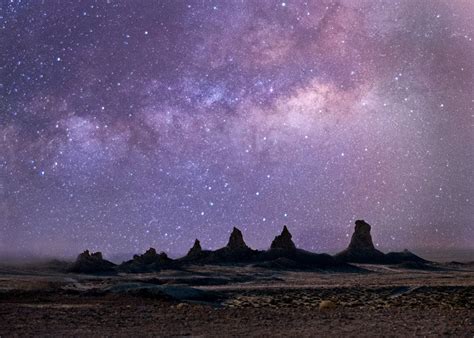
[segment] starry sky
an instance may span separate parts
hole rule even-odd
[[[198,237],[204,247],[214,249],[225,245],[233,226],[240,227],[249,246],[263,250],[286,223],[299,247],[318,252],[342,249],[348,244],[355,219],[364,219],[373,226],[374,242],[383,250],[408,247],[473,248],[474,96],[474,2],[467,0],[440,1],[436,0],[372,1],[361,0],[267,1],[260,0],[164,1],[140,0],[132,1],[0,0],[0,252],[26,252],[39,255],[73,255],[86,248],[110,254],[142,252],[151,245],[172,254],[184,254]]]

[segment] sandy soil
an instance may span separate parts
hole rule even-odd
[[[0,268],[0,336],[22,335],[129,336],[181,336],[185,335],[208,336],[441,336],[472,337],[474,333],[474,270],[472,266],[447,266],[434,271],[424,271],[385,266],[366,266],[368,273],[343,273],[274,271],[249,267],[195,267],[185,271],[165,271],[158,273],[109,276],[92,276],[61,273],[46,269],[12,268]],[[322,300],[331,300],[336,306],[330,309],[319,309]]]

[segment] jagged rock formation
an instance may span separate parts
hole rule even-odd
[[[370,231],[371,231],[371,226],[363,220],[357,220],[355,223],[355,230],[353,234],[348,248],[336,255],[336,257],[347,262],[362,263],[382,263],[385,259],[385,255],[374,247]]]
[[[287,227],[285,225],[280,235],[277,235],[271,244],[270,250],[261,253],[259,257],[260,261],[257,266],[275,269],[307,270],[322,269],[340,269],[351,270],[351,267],[346,264],[337,261],[331,256],[327,254],[319,254],[310,252],[296,248],[296,246],[292,240],[292,236]]]
[[[254,250],[247,246],[240,230],[234,227],[226,246],[214,251],[202,249],[200,242],[197,238],[186,256],[176,260],[170,259],[164,252],[158,253],[153,247],[141,255],[134,255],[132,260],[126,261],[117,267],[111,262],[104,260],[100,252],[91,254],[87,250],[79,256],[70,271],[87,273],[112,271],[116,270],[127,272],[152,272],[167,268],[177,269],[190,264],[253,264],[257,266],[273,269],[299,270],[304,269],[331,269],[337,271],[355,272],[362,270],[347,263],[392,264],[407,264],[406,268],[420,268],[427,269],[432,267],[425,264],[429,262],[406,250],[402,252],[392,252],[385,254],[375,248],[371,236],[371,226],[363,220],[356,220],[355,229],[348,248],[333,257],[327,254],[318,254],[296,248],[288,228],[284,226],[282,232],[272,241],[270,249],[265,251]]]
[[[90,253],[89,250],[85,250],[83,253],[79,254],[76,260],[70,269],[71,272],[84,273],[100,273],[109,272],[113,271],[116,265],[113,263],[104,259],[101,252]]]
[[[202,249],[200,242],[198,239],[196,239],[192,248],[188,251],[187,255],[180,259],[179,260],[179,261],[184,262],[190,262],[197,263],[201,262],[207,258],[210,255],[211,251],[205,250]]]
[[[194,257],[198,256],[202,254],[202,248],[199,240],[197,239],[196,239],[193,246],[189,251],[187,254],[188,257]]]
[[[238,229],[235,227],[233,227],[233,230],[231,234],[227,245],[226,248],[233,251],[246,250],[251,250],[246,244],[243,238],[242,232]]]
[[[245,263],[268,268],[300,270],[303,269],[325,269],[329,268],[342,269],[353,271],[356,269],[344,263],[337,261],[331,256],[327,254],[318,254],[299,249],[297,249],[291,238],[293,238],[285,225],[281,234],[275,238],[270,249],[266,251],[260,251],[251,249],[245,242],[241,231],[234,227],[226,246],[214,251],[209,251],[203,250],[197,240],[186,256],[176,261],[185,264],[236,264]]]
[[[162,268],[171,267],[173,260],[168,257],[166,253],[162,252],[158,254],[154,248],[149,248],[144,254],[140,255],[134,255],[132,260],[123,263],[119,266],[119,270],[123,271],[132,272],[160,271]]]
[[[133,260],[139,263],[147,265],[150,264],[158,263],[165,264],[163,263],[168,263],[172,260],[168,258],[168,257],[166,253],[162,252],[158,254],[154,248],[149,248],[144,254],[140,255],[134,255]]]
[[[258,253],[256,250],[253,250],[247,246],[243,238],[242,232],[238,229],[234,227],[226,246],[214,251],[206,250],[202,250],[199,240],[196,240],[193,246],[189,251],[187,255],[177,261],[178,262],[186,264],[222,264],[233,263],[248,262],[255,258]]]
[[[400,252],[392,252],[385,254],[374,247],[370,232],[371,230],[371,226],[363,220],[357,220],[354,233],[353,234],[348,248],[336,255],[336,259],[346,262],[357,263],[384,264],[398,264],[408,262],[426,263],[429,262],[425,260],[407,250]]]
[[[218,264],[234,263],[249,262],[257,259],[259,252],[248,247],[243,238],[242,232],[238,228],[234,227],[228,242],[226,246],[220,249],[213,251],[209,251],[205,258],[203,260],[205,263]]]
[[[297,248],[292,240],[292,236],[291,234],[285,225],[280,235],[277,235],[271,244],[271,249],[296,250],[295,249]]]

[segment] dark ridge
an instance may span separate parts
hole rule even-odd
[[[386,261],[387,263],[396,264],[405,262],[426,263],[430,262],[418,256],[406,249],[404,251],[400,252],[390,252],[385,255]]]
[[[89,250],[85,250],[83,253],[79,254],[76,260],[73,264],[70,269],[71,272],[84,273],[103,273],[112,272],[116,266],[115,264],[111,262],[104,259],[101,252],[90,253]]]
[[[121,271],[130,272],[138,272],[159,271],[164,268],[172,267],[174,261],[168,257],[166,253],[162,252],[158,254],[154,248],[149,248],[144,254],[140,255],[134,255],[132,260],[130,260],[119,265],[118,269]]]
[[[283,227],[281,234],[275,237],[268,250],[262,251],[251,249],[245,242],[241,231],[234,227],[228,241],[227,245],[214,251],[202,249],[200,242],[196,239],[193,246],[184,257],[175,260],[171,259],[164,252],[158,253],[153,247],[141,255],[134,255],[132,260],[124,262],[118,266],[103,259],[101,252],[90,254],[87,250],[79,256],[70,271],[86,273],[98,273],[115,271],[128,272],[155,272],[164,269],[180,269],[193,264],[212,264],[216,265],[249,264],[256,266],[275,269],[298,270],[329,270],[345,272],[359,272],[363,270],[347,263],[390,264],[403,264],[408,268],[428,269],[431,262],[425,260],[407,250],[400,252],[392,252],[385,254],[374,247],[371,235],[371,226],[363,220],[356,220],[355,229],[348,248],[334,256],[322,253],[320,254],[307,251],[297,248],[287,227]]]
[[[273,267],[283,269],[297,270],[306,269],[338,269],[352,272],[358,269],[343,262],[338,261],[328,254],[318,254],[299,249],[297,249],[291,238],[292,236],[285,225],[281,234],[276,237],[272,244],[273,245],[269,250],[263,251],[253,250],[247,246],[239,229],[234,228],[231,234],[227,245],[220,249],[213,251],[203,251],[200,258],[191,259],[189,252],[184,261],[188,261],[192,260],[193,264],[199,263],[204,264],[237,264],[241,263],[252,264],[262,267]],[[192,247],[190,253],[194,251]]]

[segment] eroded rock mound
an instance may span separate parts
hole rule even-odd
[[[163,264],[171,262],[171,260],[167,255],[165,252],[157,253],[156,249],[152,248],[149,248],[144,254],[140,255],[134,255],[133,260],[139,263],[144,264],[155,264],[153,263]]]
[[[297,248],[292,240],[292,236],[286,226],[285,225],[280,235],[277,235],[271,244],[271,249],[293,250]]]
[[[158,254],[155,248],[149,248],[144,254],[140,255],[134,255],[132,260],[122,263],[119,267],[120,270],[130,272],[135,272],[158,271],[169,266],[172,264],[173,260],[168,257],[166,253],[162,252]]]
[[[371,226],[363,220],[357,220],[355,223],[355,230],[352,236],[351,241],[347,249],[336,255],[336,257],[347,262],[362,263],[381,263],[385,262],[385,255],[374,247],[370,231],[371,231]]]
[[[79,254],[76,260],[70,269],[71,272],[84,273],[100,273],[109,272],[113,271],[116,265],[109,261],[104,259],[101,252],[90,253],[89,250],[85,250],[83,253]]]

